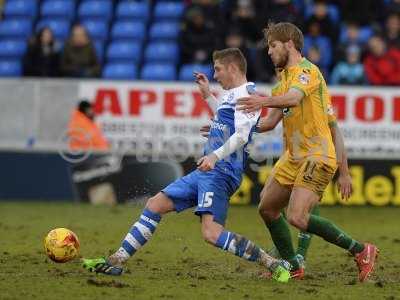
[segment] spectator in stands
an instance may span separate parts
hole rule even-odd
[[[306,54],[306,57],[309,61],[318,66],[322,73],[324,77],[324,78],[328,78],[328,71],[327,66],[324,65],[320,48],[316,45],[312,45],[308,50]]]
[[[312,23],[319,23],[320,33],[323,35],[331,39],[332,42],[336,42],[338,35],[337,27],[333,21],[330,17],[328,13],[328,6],[325,0],[317,0],[314,4],[314,9],[313,13],[306,21],[306,28],[309,28]]]
[[[376,22],[382,21],[385,11],[385,0],[365,0],[359,1],[339,0],[335,0],[336,3],[339,4],[341,14],[343,15],[342,19],[346,22],[355,22],[363,26],[367,25],[371,25]]]
[[[300,13],[297,9],[294,3],[290,0],[273,0],[271,1],[261,1],[265,3],[266,7],[264,10],[267,14],[269,20],[273,22],[289,22],[294,23],[301,26],[303,20],[302,19]],[[262,22],[261,26],[265,25],[266,21],[265,19],[260,21]],[[262,18],[266,18],[263,15]]]
[[[341,37],[341,42],[337,48],[336,50],[335,57],[335,61],[342,61],[346,59],[347,53],[347,49],[353,46],[355,46],[359,48],[362,54],[364,51],[364,45],[367,41],[361,34],[361,30],[359,25],[354,22],[350,22],[346,25],[345,29],[346,28],[344,33]]]
[[[366,80],[363,66],[360,62],[360,49],[357,45],[353,45],[349,47],[348,46],[346,56],[346,60],[340,62],[333,68],[331,76],[331,84],[338,85],[342,84],[345,85],[361,85],[366,83]]]
[[[324,73],[324,75],[328,75],[327,71],[328,71],[330,66],[332,62],[332,55],[331,42],[329,38],[321,34],[320,22],[313,21],[308,24],[308,29],[307,33],[304,38],[304,46],[303,51],[306,57],[311,56],[315,61],[315,62]],[[323,55],[320,54],[323,53]]]
[[[204,15],[201,9],[197,8],[193,8],[187,12],[185,23],[184,22],[180,37],[180,43],[182,63],[201,63],[199,64],[208,63],[211,59],[211,55],[216,46],[216,40],[215,29],[212,24],[206,23]]]
[[[229,5],[228,12],[231,24],[230,26],[241,28],[244,35],[246,41],[249,41],[254,43],[261,39],[262,39],[262,25],[257,24],[258,16],[265,18],[266,14],[262,10],[262,6],[258,7],[259,1],[253,0],[237,0],[235,1],[229,1]],[[265,19],[264,23],[267,21]]]
[[[394,13],[400,14],[400,0],[390,0],[388,4],[387,5],[386,9],[387,15]]]
[[[368,82],[373,85],[400,85],[400,50],[394,47],[388,48],[384,40],[381,36],[376,35],[371,38],[368,43],[369,52],[366,56],[364,60],[364,67]]]
[[[231,28],[225,38],[225,43],[224,48],[239,48],[248,61],[247,68],[247,78],[252,81],[254,81],[255,77],[254,70],[254,62],[251,57],[249,49],[246,44],[245,40],[241,31],[239,28]]]
[[[94,47],[84,27],[80,25],[76,25],[72,28],[71,35],[65,45],[61,58],[61,71],[64,76],[71,77],[99,77],[101,68]]]
[[[400,49],[400,19],[399,14],[397,14],[393,13],[388,16],[385,23],[384,38],[389,47],[395,47],[399,49]]]
[[[47,27],[43,27],[29,42],[28,48],[23,61],[24,71],[24,75],[27,76],[50,77],[54,77],[59,75],[59,53],[56,48],[55,43],[56,45],[51,29]]]
[[[94,121],[94,114],[93,109],[91,103],[86,100],[81,100],[73,112],[68,126],[69,144],[69,148],[72,150],[109,150],[110,147],[101,130],[98,126]]]

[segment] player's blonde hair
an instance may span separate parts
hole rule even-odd
[[[291,23],[285,22],[281,22],[279,23],[269,23],[267,27],[263,31],[265,39],[268,44],[274,41],[287,42],[291,39],[294,44],[295,48],[300,52],[301,52],[304,42],[304,38],[302,33],[300,29],[295,25]]]
[[[217,60],[219,60],[222,64],[226,64],[233,63],[237,65],[240,71],[244,74],[246,74],[247,70],[247,63],[246,59],[240,49],[236,48],[228,48],[221,50],[217,50],[213,52],[213,63]]]

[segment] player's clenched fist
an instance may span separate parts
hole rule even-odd
[[[213,153],[208,154],[210,155],[204,156],[197,161],[198,169],[205,172],[214,169],[215,165],[218,160],[218,157]]]

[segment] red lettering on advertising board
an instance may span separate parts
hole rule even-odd
[[[400,121],[400,97],[395,97],[393,100],[393,121]]]
[[[156,103],[156,99],[157,97],[155,92],[154,91],[146,90],[130,90],[129,93],[129,111],[131,115],[135,115],[138,116],[141,114],[141,110],[143,106],[147,105],[151,105]]]
[[[367,122],[376,121],[378,121],[382,119],[384,114],[384,103],[382,98],[378,96],[368,95],[364,96],[362,96],[357,98],[355,102],[355,115],[359,120]],[[371,104],[372,113],[370,115],[367,111],[368,108],[367,105],[369,101]]]
[[[214,117],[213,116],[213,113],[207,102],[204,100],[199,92],[192,92],[192,96],[194,101],[194,106],[191,115],[193,117],[200,117],[204,114],[205,114],[210,118]]]
[[[96,94],[94,100],[93,109],[96,114],[102,114],[108,112],[114,115],[121,115],[122,113],[119,101],[117,90],[113,89],[99,89]]]
[[[183,102],[178,100],[178,96],[182,95],[185,92],[181,91],[165,91],[164,100],[164,115],[167,117],[184,117],[183,113],[178,113],[176,110],[177,107],[182,106]]]
[[[344,95],[332,95],[331,99],[332,105],[333,106],[338,120],[345,120],[346,118],[346,96]]]

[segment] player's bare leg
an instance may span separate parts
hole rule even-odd
[[[281,213],[282,209],[286,206],[289,200],[291,191],[290,187],[284,186],[271,176],[264,187],[260,196],[261,198],[259,206],[259,213],[261,216],[270,232],[274,244],[278,250],[281,257],[285,260],[289,261],[292,266],[292,270],[295,271],[300,268],[292,242],[291,237],[290,230],[287,222]]]
[[[91,259],[84,259],[83,266],[90,271],[112,275],[119,275],[122,273],[122,269],[121,265],[123,264],[143,246],[152,236],[163,215],[174,210],[174,204],[164,193],[160,192],[158,194],[148,199],[146,206],[138,220],[131,228],[125,237],[119,249],[113,254],[106,259],[105,258]]]
[[[256,262],[265,267],[271,272],[274,279],[281,282],[287,282],[290,277],[290,273],[288,271],[288,266],[287,262],[271,257],[262,249],[246,238],[238,234],[231,232],[225,230],[223,226],[214,221],[214,216],[210,214],[202,214],[202,223],[201,228],[203,237],[205,241],[221,249],[252,262]]]
[[[319,236],[329,242],[347,250],[354,255],[356,261],[359,269],[359,280],[362,281],[366,280],[373,270],[378,251],[377,247],[369,243],[363,244],[352,238],[330,221],[322,217],[311,215],[309,213],[312,207],[318,203],[320,196],[314,192],[305,188],[295,186],[293,190],[289,203],[287,215],[288,221],[297,228]]]

